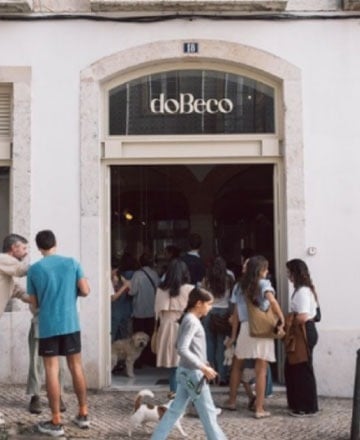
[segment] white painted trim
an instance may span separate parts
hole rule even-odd
[[[206,139],[206,136],[202,139],[195,140],[190,138],[186,139],[182,136],[171,140],[155,139],[149,136],[148,140],[144,139],[143,141],[131,139],[117,140],[109,140],[104,143],[103,159],[130,159],[138,157],[143,158],[164,158],[168,159],[191,158],[207,158],[211,157],[215,158],[232,157],[276,157],[280,156],[279,141],[275,138],[271,139],[243,140],[218,139],[214,137]]]

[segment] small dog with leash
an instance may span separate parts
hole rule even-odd
[[[146,427],[149,422],[156,422],[156,423],[160,420],[171,404],[172,400],[162,405],[155,405],[147,404],[143,403],[143,398],[146,397],[154,398],[154,395],[152,391],[148,389],[144,389],[139,392],[135,398],[134,411],[130,418],[130,426],[128,432],[130,438],[134,429],[143,425]],[[178,430],[183,437],[187,437],[187,435],[184,431],[180,423],[180,420],[178,420],[175,425]]]

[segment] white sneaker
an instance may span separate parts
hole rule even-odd
[[[80,416],[82,415],[77,415],[75,419],[73,419],[73,421],[76,425],[82,429],[85,429],[90,427],[90,422],[88,416],[89,415]]]
[[[64,430],[62,425],[60,424],[56,425],[51,422],[53,421],[48,421],[46,422],[42,422],[38,424],[38,430],[42,433],[49,435],[53,437],[57,437],[64,436]]]

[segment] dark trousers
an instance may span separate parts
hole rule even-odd
[[[133,333],[141,331],[147,333],[151,339],[152,334],[154,330],[155,322],[155,317],[149,318],[137,318],[133,317]],[[145,348],[140,356],[135,363],[135,368],[140,368],[144,365],[152,366],[156,366],[156,356],[151,350],[150,341]]]
[[[317,330],[313,321],[308,321],[306,324],[306,332],[310,356],[308,361],[297,364],[290,365],[286,359],[284,369],[287,398],[289,408],[294,411],[302,411],[308,413],[313,413],[318,411],[318,406],[316,380],[314,374],[312,358],[313,349],[317,342],[318,338]]]

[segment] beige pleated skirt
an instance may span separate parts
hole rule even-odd
[[[275,351],[274,340],[270,338],[263,338],[251,337],[249,334],[249,326],[247,321],[243,321],[245,322],[241,322],[241,326],[239,334],[237,340],[235,350],[235,356],[239,359],[261,359],[265,360],[269,362],[275,362]]]

